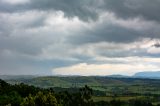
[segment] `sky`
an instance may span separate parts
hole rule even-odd
[[[81,75],[85,76],[94,75],[110,75],[114,74],[131,75],[143,71],[160,71],[160,13],[159,15],[160,8],[160,0],[0,0],[0,75]]]

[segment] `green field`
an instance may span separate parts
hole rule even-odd
[[[68,88],[78,88],[87,85],[93,89],[94,90],[105,92],[106,96],[111,96],[115,94],[118,95],[131,95],[129,94],[136,95],[156,95],[160,95],[160,80],[158,79],[149,79],[131,78],[120,78],[102,77],[81,77],[83,76],[75,77],[54,77],[48,76],[50,77],[38,77],[27,79],[20,78],[16,79],[11,79],[5,80],[8,82],[12,84],[19,83],[25,83],[27,84],[45,88],[53,87]]]

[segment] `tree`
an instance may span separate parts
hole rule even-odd
[[[53,94],[49,93],[46,95],[47,101],[46,102],[46,106],[57,106],[57,101],[54,95],[53,97]]]
[[[93,92],[93,90],[86,85],[85,86],[85,87],[80,89],[81,97],[83,101],[82,104],[84,101],[84,105],[88,106],[92,106],[93,104],[93,100],[91,99]]]
[[[38,92],[35,97],[35,101],[36,105],[41,106],[45,106],[45,104],[47,100],[46,96],[45,94],[44,96],[42,92]]]
[[[57,106],[57,101],[55,97],[52,93],[49,92],[48,94],[43,94],[43,92],[39,92],[35,95],[37,96],[32,96],[31,94],[27,97],[25,98],[21,104],[21,106]]]
[[[31,93],[28,97],[24,98],[23,103],[22,101],[21,106],[36,106],[35,103],[34,97],[32,97]]]

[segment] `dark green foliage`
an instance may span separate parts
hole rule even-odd
[[[29,86],[22,83],[18,85],[16,85],[14,86],[15,90],[17,90],[18,93],[23,97],[29,96],[27,95],[29,94],[35,94],[40,90],[42,89],[36,88],[33,86]]]
[[[52,88],[48,89],[42,89],[32,86],[27,85],[22,83],[18,85],[11,85],[2,80],[0,80],[0,106],[4,106],[10,104],[13,106],[20,106],[18,105],[25,106],[62,106],[93,106],[93,102],[91,98],[92,96],[92,88],[91,90],[88,86],[84,86],[86,87],[80,89],[79,92],[71,93],[66,92],[68,91],[62,92],[60,92],[55,94]]]
[[[127,102],[122,101],[118,100],[113,100],[109,102],[102,101],[98,102],[95,103],[96,106],[153,106],[150,102],[138,100],[135,100]]]
[[[57,101],[54,95],[49,92],[48,94],[43,94],[42,92],[38,92],[36,95],[36,96],[29,95],[28,97],[24,98],[23,103],[22,101],[21,106],[57,106],[57,104],[58,106]]]
[[[33,97],[32,98],[31,93],[28,97],[24,98],[21,104],[21,106],[35,106],[35,101]]]
[[[124,106],[126,104],[119,100],[112,100],[111,102],[110,100],[110,105],[113,106]]]
[[[94,104],[97,106],[109,106],[110,105],[109,102],[101,101],[97,102]]]
[[[14,91],[10,92],[8,94],[4,94],[0,96],[0,106],[3,105],[1,106],[11,103],[12,105],[13,106],[18,106],[22,100],[21,96],[16,92]]]
[[[71,93],[73,94],[66,92],[68,91],[58,93],[56,96],[57,100],[59,104],[63,104],[65,106],[94,106],[93,100],[91,99],[92,95],[92,89],[91,89],[87,86],[86,85],[83,89],[82,87],[78,93]]]
[[[160,106],[160,104],[157,104],[157,106]]]
[[[130,101],[130,103],[131,105],[129,106],[153,106],[151,102],[142,100],[132,100],[134,101]]]

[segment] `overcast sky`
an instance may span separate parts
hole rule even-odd
[[[29,75],[33,74],[40,75],[108,75],[115,74],[132,75],[137,72],[144,71],[160,71],[160,47],[159,43],[160,33],[160,0],[0,0],[0,74]]]

